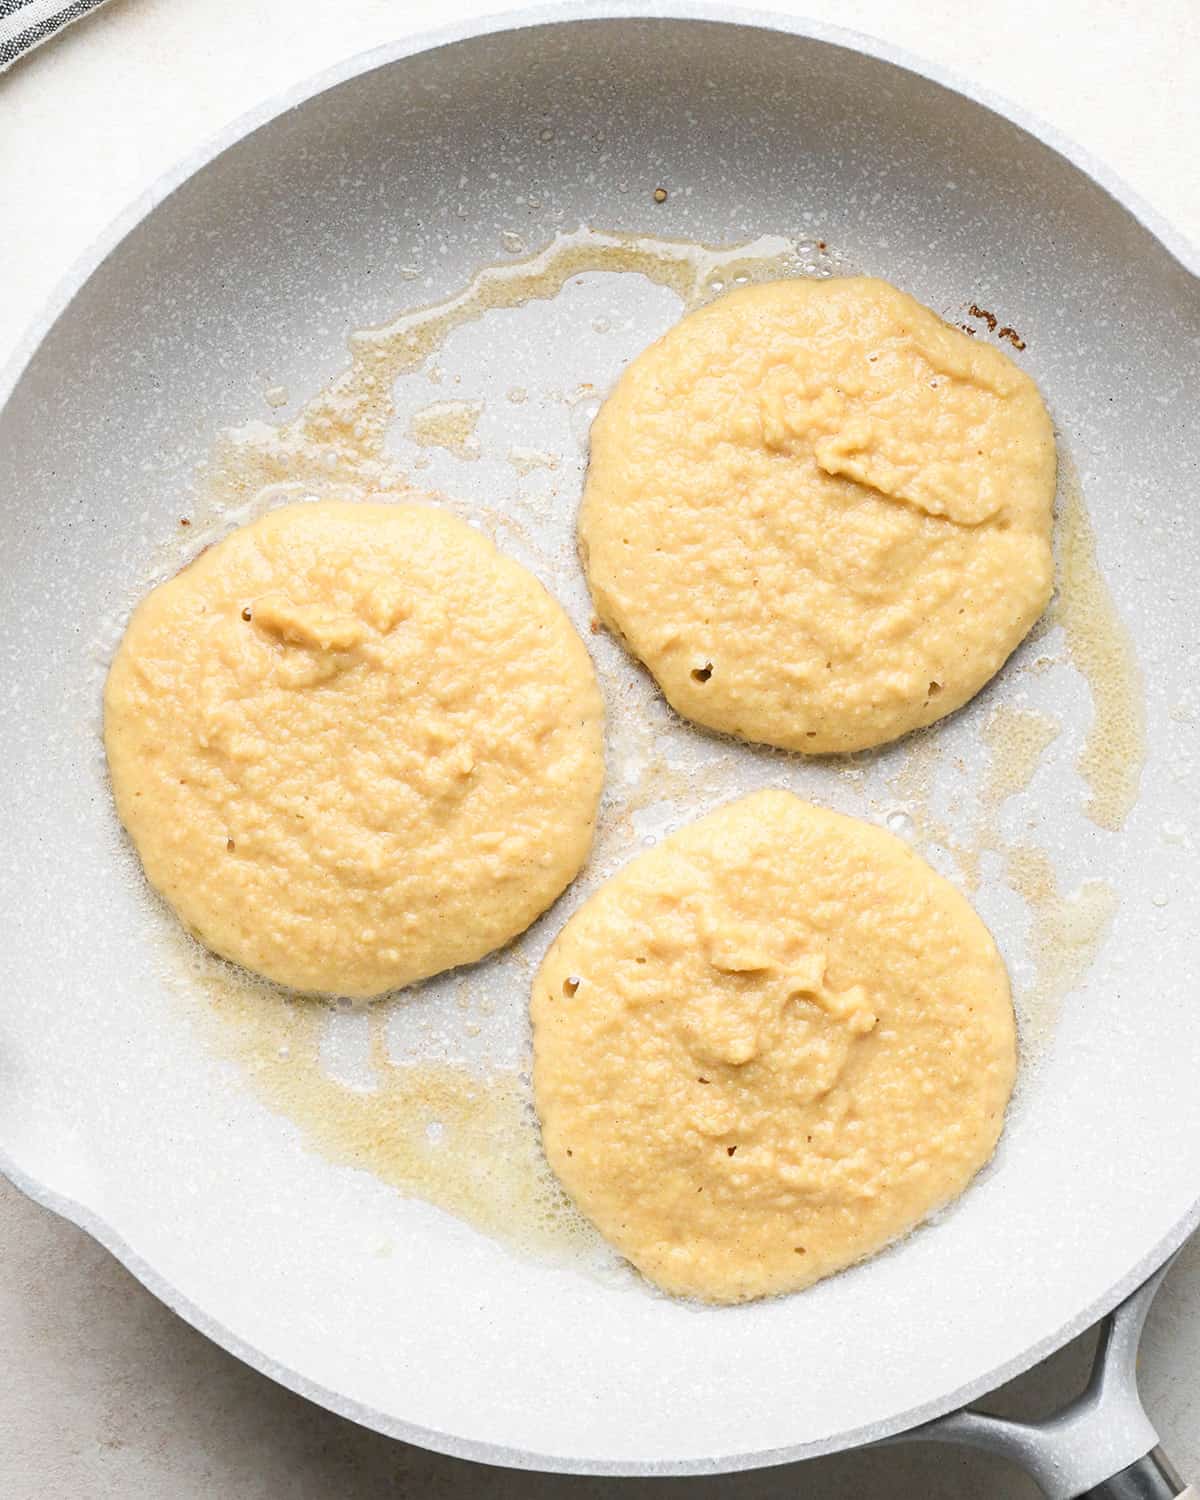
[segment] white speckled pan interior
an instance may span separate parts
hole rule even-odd
[[[1200,1185],[1197,814],[1200,798],[1200,639],[1196,619],[1200,284],[1152,231],[1080,167],[993,109],[828,34],[570,8],[568,14],[359,63],[233,133],[229,147],[133,218],[32,352],[0,417],[0,638],[7,698],[0,876],[7,995],[0,1011],[0,1160],[18,1183],[96,1232],[173,1306],[263,1370],[360,1421],[436,1448],[509,1464],[601,1472],[696,1473],[801,1457],[898,1430],[1000,1382],[1086,1325],[1166,1255],[1194,1222]],[[985,726],[1002,703],[1055,719],[1060,731],[1031,780],[995,814],[1001,838],[1042,848],[1063,894],[1110,885],[1116,912],[1024,1077],[998,1159],[956,1209],[878,1259],[793,1298],[716,1311],[665,1300],[628,1275],[517,1251],[445,1212],[321,1154],[196,1024],[163,910],[142,887],[114,820],[99,737],[99,695],[115,622],[166,564],[186,557],[195,471],[220,427],[290,412],[344,367],[347,333],[461,289],[479,269],[580,227],[728,245],[766,234],[826,245],[837,263],[888,277],[955,322],[975,303],[1018,330],[1083,491],[1105,580],[1138,657],[1149,750],[1136,806],[1116,831],[1090,822],[1077,763],[1095,703],[1054,627],[1024,647],[984,695],[925,741],[838,763],[807,764],[700,735],[677,723],[609,638],[595,635],[571,536],[585,459],[587,401],[680,313],[674,294],[636,274],[585,273],[551,301],[488,315],[460,331],[397,391],[396,462],[449,496],[557,592],[593,649],[612,720],[607,806],[596,861],[511,954],[420,992],[389,1029],[390,1044],[520,1065],[529,970],[569,911],[635,848],[746,787],[778,783],[849,812],[905,825],[934,864],[957,879],[949,844],[974,838],[989,760]],[[1022,903],[985,851],[975,899],[1009,959],[1018,993],[1037,990],[1036,907]],[[411,414],[444,398],[479,403],[478,454],[413,443]],[[415,1025],[481,992],[474,1029]]]

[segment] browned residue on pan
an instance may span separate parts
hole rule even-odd
[[[1026,349],[1026,342],[1013,326],[1007,324],[1001,325],[996,314],[972,301],[968,309],[969,317],[985,322],[989,331],[995,333],[998,338],[1008,342],[1018,351]],[[973,336],[976,330],[965,324],[960,324],[959,327],[965,332]]]

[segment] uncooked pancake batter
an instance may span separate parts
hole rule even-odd
[[[1051,524],[1056,455],[1050,421],[1034,382],[1001,351],[969,338],[884,281],[858,277],[776,282],[737,290],[686,317],[631,364],[596,418],[579,529],[597,613],[650,669],[675,709],[698,723],[742,737],[811,753],[854,750],[886,742],[959,708],[993,676],[1042,612],[1052,588]]]
[[[113,663],[105,691],[105,738],[117,807],[150,879],[194,934],[218,953],[297,990],[367,997],[479,958],[520,933],[571,881],[588,853],[602,778],[602,708],[590,658],[562,610],[533,577],[465,523],[430,505],[318,503],[283,507],[236,531],[149,595],[135,611]]]
[[[1007,973],[992,938],[967,901],[899,840],[876,826],[817,808],[784,791],[747,796],[690,825],[626,866],[575,914],[549,951],[533,985],[534,1093],[549,1163],[585,1215],[644,1274],[669,1292],[725,1303],[796,1290],[877,1251],[963,1191],[994,1150],[1015,1076],[1015,1035]]]

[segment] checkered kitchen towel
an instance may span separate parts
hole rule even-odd
[[[25,53],[32,50],[55,35],[64,27],[102,5],[105,0],[0,0],[0,73]]]

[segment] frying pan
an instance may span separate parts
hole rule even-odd
[[[896,1435],[951,1412],[1029,1366],[1128,1298],[1178,1247],[1200,1217],[1200,1008],[1195,1001],[1200,892],[1185,876],[1197,805],[1194,391],[1200,335],[1199,259],[1100,169],[1012,112],[870,43],[822,28],[685,5],[593,5],[539,11],[359,57],[242,121],[133,208],[71,277],[3,380],[0,449],[6,767],[0,878],[9,998],[0,1016],[0,1154],[14,1182],[101,1238],[168,1305],[260,1370],[357,1421],[419,1444],[496,1463],[591,1473],[696,1474],[782,1462]],[[1051,405],[1064,457],[1064,516],[1077,480],[1095,536],[1110,642],[1131,642],[1125,714],[1056,624],[1026,644],[988,691],[926,739],[841,763],[806,763],[701,735],[679,723],[611,640],[594,634],[571,540],[592,399],[681,309],[671,291],[635,273],[585,269],[553,297],[466,323],[398,387],[394,456],[533,568],[559,594],[595,652],[610,716],[609,790],[595,859],[571,893],[511,951],[395,1001],[385,1013],[391,1061],[454,1054],[476,1069],[523,1066],[528,973],[567,914],[637,847],[747,786],[772,783],[905,829],[951,875],[954,843],[973,838],[989,772],[988,726],[1005,704],[1053,720],[1057,736],[1030,780],[995,813],[1001,841],[1038,844],[1059,905],[1022,898],[985,853],[975,898],[1011,963],[1028,1041],[1022,1081],[998,1158],[955,1209],[881,1256],[794,1298],[716,1310],[666,1300],[594,1251],[549,1256],[386,1184],[367,1160],[333,1156],[214,1035],[205,1013],[219,1010],[115,827],[99,739],[99,688],[130,603],[235,517],[198,501],[195,474],[223,425],[286,418],[344,367],[346,333],[458,292],[486,265],[532,253],[581,228],[722,246],[775,235],[839,268],[880,273],[985,339],[1007,327]],[[1124,1470],[1103,1493],[1176,1493],[1132,1390],[1132,1353],[1151,1284],[1110,1325],[1103,1371],[1082,1409],[1042,1434],[960,1414],[934,1430],[1029,1458],[1048,1493],[1069,1496]],[[1080,751],[1137,758],[1136,719],[1144,715],[1145,764],[1127,816],[1090,819]],[[423,405],[448,394],[468,404],[478,446],[417,442]],[[1077,901],[1110,890],[1087,961],[1062,967]],[[334,1013],[328,1024],[354,1052],[362,1017]]]

